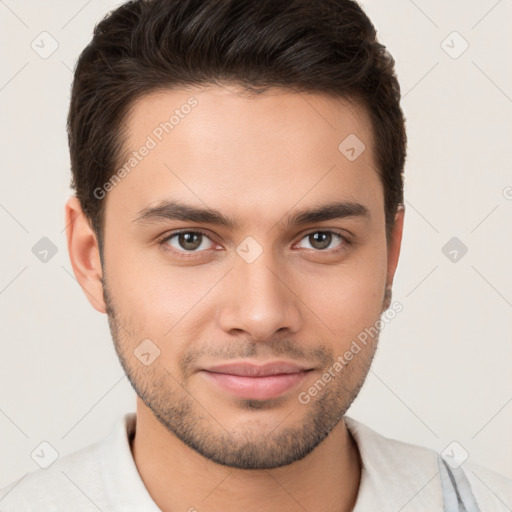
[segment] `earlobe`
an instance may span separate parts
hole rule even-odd
[[[77,280],[92,306],[98,311],[102,313],[106,313],[105,303],[103,297],[103,288],[101,280],[103,273],[100,260],[98,243],[96,235],[90,224],[89,220],[83,212],[79,201],[75,196],[71,196],[66,203],[65,210],[66,234],[68,251],[73,271]]]

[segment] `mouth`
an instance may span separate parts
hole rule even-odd
[[[298,387],[313,370],[312,368],[282,361],[275,361],[260,365],[256,365],[252,363],[244,362],[222,364],[203,369],[200,373],[211,383],[232,395],[247,399],[266,400],[278,397]]]

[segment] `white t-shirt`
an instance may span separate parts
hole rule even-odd
[[[132,456],[129,443],[135,431],[136,413],[130,412],[120,417],[109,435],[96,443],[58,459],[46,469],[39,469],[28,474],[0,490],[0,512],[87,512],[99,510],[103,512],[160,512],[141,480]],[[457,504],[457,492],[443,490],[444,485],[437,452],[426,448],[384,437],[363,424],[349,417],[345,417],[346,424],[358,446],[363,465],[360,486],[354,512],[397,512],[462,510],[488,512],[512,511],[512,481],[492,471],[468,461],[464,462],[459,471],[459,476],[465,474],[467,479],[459,486],[474,499],[478,507],[452,508],[445,501]]]

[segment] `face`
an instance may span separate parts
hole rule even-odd
[[[115,184],[111,181],[105,200],[103,295],[117,354],[137,394],[166,428],[193,449],[216,463],[239,468],[274,468],[300,460],[313,450],[341,420],[365,380],[379,337],[374,335],[340,370],[336,364],[364,329],[374,327],[385,307],[385,291],[393,276],[399,240],[386,245],[383,189],[376,171],[371,133],[365,111],[356,104],[320,95],[296,94],[274,90],[252,97],[233,87],[212,87],[154,93],[137,101],[128,119],[127,151],[138,152],[137,161],[131,160]]]

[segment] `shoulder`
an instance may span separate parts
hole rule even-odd
[[[366,476],[376,490],[384,491],[388,496],[392,493],[403,501],[416,489],[419,493],[416,499],[431,501],[433,510],[442,503],[443,487],[440,471],[443,460],[440,453],[432,449],[383,436],[366,425],[350,417],[345,417],[346,426],[358,445]],[[477,504],[482,511],[509,510],[512,505],[512,480],[469,459],[459,465],[453,463],[450,469],[458,483],[460,479],[467,481]]]
[[[98,442],[67,455],[59,459],[46,469],[38,469],[28,473],[0,490],[0,511],[5,512],[25,512],[44,509],[45,511],[64,510],[72,503],[79,505],[73,510],[83,510],[79,506],[90,507],[91,503],[89,498],[81,490],[91,488],[91,480],[100,473],[100,456],[101,444]]]
[[[78,512],[91,510],[91,506],[105,510],[111,509],[112,494],[120,494],[115,497],[124,503],[137,502],[136,498],[143,494],[143,484],[141,483],[130,452],[129,440],[135,429],[136,417],[135,413],[131,412],[119,416],[109,434],[98,441],[58,459],[46,469],[39,469],[28,473],[0,490],[0,512],[38,512],[42,510],[46,512],[55,512],[69,509],[69,504],[73,503],[73,512]]]
[[[512,508],[512,480],[490,469],[472,461],[467,461],[462,467],[469,482],[474,495],[482,510],[489,511],[510,511]]]

